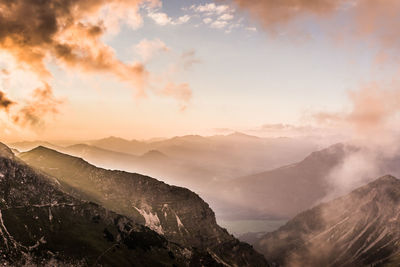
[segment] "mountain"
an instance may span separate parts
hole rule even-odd
[[[218,199],[214,199],[211,203],[225,203],[221,208],[215,205],[214,209],[218,212],[239,218],[268,219],[273,218],[289,219],[304,210],[308,209],[324,200],[329,200],[348,193],[358,187],[371,181],[376,177],[390,173],[400,176],[400,153],[384,154],[376,150],[340,143],[312,153],[299,162],[265,172],[221,182],[213,186],[214,194]],[[235,215],[229,210],[236,210]]]
[[[17,158],[8,147],[0,143],[0,255],[0,264],[4,266],[201,266],[205,265],[222,266],[218,259],[206,251],[183,246],[168,241],[165,237],[125,216],[119,215],[92,202],[78,199],[65,192],[58,180],[37,170],[33,169]]]
[[[40,146],[44,146],[56,150],[61,148],[61,146],[56,145],[46,141],[23,141],[21,142],[17,142],[9,144],[8,144],[10,148],[16,149],[19,151],[23,152],[28,151],[36,147]]]
[[[308,154],[318,148],[317,144],[309,140],[290,138],[262,138],[241,133],[234,133],[229,135],[220,135],[205,137],[197,135],[190,135],[150,142],[144,142],[113,137],[81,143],[66,147],[58,147],[53,150],[82,158],[95,166],[110,169],[139,173],[152,177],[157,177],[166,183],[185,187],[196,192],[212,206],[221,219],[250,219],[259,213],[254,207],[261,207],[258,203],[254,203],[250,208],[246,201],[237,201],[233,195],[231,188],[236,188],[235,181],[229,182],[235,178],[242,177],[261,172],[302,160]],[[226,186],[217,187],[220,184],[226,184]]]
[[[353,191],[349,194],[329,202],[317,206],[298,215],[278,230],[264,236],[255,244],[256,248],[275,264],[281,266],[400,266],[400,180],[387,175]]]
[[[125,153],[129,154],[138,155],[145,153],[148,151],[148,146],[146,142],[142,142],[135,140],[127,140],[122,138],[114,137],[107,137],[109,138],[105,138],[88,142],[88,144],[94,146],[108,150]]]
[[[213,171],[212,177],[216,177],[220,179],[226,179],[263,171],[301,160],[307,154],[317,149],[318,145],[308,139],[282,138],[261,138],[237,132],[229,135],[221,135],[206,137],[195,135],[191,135],[176,137],[159,141],[149,142],[142,142],[135,140],[126,140],[121,138],[111,137],[99,140],[91,141],[87,144],[108,150],[136,155],[141,155],[152,150],[156,150],[182,162]]]
[[[154,162],[159,161],[163,161],[168,160],[168,156],[161,152],[156,150],[152,150],[145,153],[141,156],[141,160],[143,161]]]
[[[334,167],[338,165],[347,157],[345,156],[356,149],[342,144],[337,144],[325,149],[312,153],[300,162],[257,174],[230,180],[221,183],[214,189],[219,192],[219,200],[215,200],[215,202],[225,201],[225,203],[232,203],[236,208],[236,217],[248,217],[252,216],[256,219],[273,217],[274,218],[290,218],[301,211],[309,208],[327,195],[331,189],[330,184],[326,176]],[[226,209],[233,209],[226,204]]]
[[[170,241],[186,247],[195,247],[212,255],[215,260],[231,265],[246,266],[265,266],[266,262],[262,256],[258,254],[247,244],[240,242],[223,229],[217,225],[214,213],[200,197],[187,189],[168,185],[155,179],[142,175],[120,171],[114,171],[98,168],[79,158],[68,155],[43,147],[39,147],[31,151],[20,154],[19,157],[30,165],[55,177],[67,192],[78,198],[98,203],[106,208],[130,218],[139,223],[147,226]]]
[[[118,165],[127,164],[133,164],[137,161],[139,157],[129,154],[108,150],[101,148],[85,144],[76,144],[71,146],[69,146],[64,148],[54,149],[60,152],[66,153],[73,156],[85,158],[88,161],[97,166],[102,166],[111,168],[115,167],[118,168]],[[42,146],[50,149],[50,147]]]
[[[120,170],[144,174],[154,177],[162,177],[163,181],[182,186],[199,189],[200,188],[199,184],[206,184],[204,177],[212,177],[212,171],[192,164],[186,164],[186,162],[172,158],[161,152],[156,150],[151,150],[139,156],[120,152],[113,151],[85,144],[77,144],[68,147],[56,149],[57,151],[68,154],[73,156],[80,157],[84,159],[93,165],[109,169]]]

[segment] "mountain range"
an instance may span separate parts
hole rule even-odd
[[[177,137],[162,140],[142,141],[133,140],[131,141],[114,137],[91,141],[82,141],[65,147],[65,142],[54,144],[42,141],[32,142],[22,142],[10,144],[10,147],[23,151],[27,151],[39,146],[45,147],[81,158],[98,167],[117,170],[139,173],[157,178],[170,184],[186,187],[194,191],[209,202],[212,207],[217,210],[220,217],[239,219],[243,216],[236,216],[236,210],[232,210],[230,204],[220,198],[220,192],[215,192],[216,184],[221,182],[267,170],[276,167],[299,161],[320,146],[308,138],[261,138],[240,133],[234,133],[229,135],[221,135],[206,137],[196,135]]]
[[[222,266],[398,266],[400,262],[400,217],[400,180],[389,174],[373,181],[371,177],[377,173],[399,173],[399,158],[395,155],[377,154],[374,158],[375,169],[350,165],[353,169],[367,168],[362,177],[353,177],[345,191],[337,191],[338,173],[355,157],[377,153],[363,148],[342,144],[337,144],[312,153],[299,162],[258,174],[215,182],[213,190],[220,193],[221,201],[229,202],[236,215],[246,212],[255,218],[279,217],[291,219],[274,232],[244,236],[254,247],[240,241],[218,225],[213,210],[196,194],[185,188],[170,185],[150,177],[135,173],[99,168],[72,154],[81,153],[103,155],[103,161],[113,152],[115,160],[131,157],[133,161],[170,161],[170,156],[158,151],[151,151],[140,156],[106,150],[89,145],[76,145],[60,149],[69,150],[70,155],[42,146],[23,152],[13,151],[4,145],[0,145],[0,233],[1,237],[0,250],[4,257],[0,260],[0,264],[11,265],[61,265],[86,266],[91,265],[114,266]]]
[[[15,148],[23,152],[30,150],[38,146],[44,146],[62,152],[75,152],[79,157],[87,156],[86,160],[101,167],[121,169],[131,171],[141,167],[141,164],[132,164],[132,158],[127,157],[123,159],[123,155],[131,155],[140,157],[152,151],[156,151],[165,155],[176,164],[180,164],[179,168],[170,171],[163,170],[163,173],[149,173],[149,175],[161,174],[166,179],[178,180],[184,182],[190,179],[193,184],[199,184],[198,180],[220,180],[233,178],[263,171],[301,160],[304,156],[319,148],[318,144],[311,139],[303,138],[264,138],[238,133],[227,135],[220,135],[205,137],[197,135],[189,135],[161,140],[151,141],[126,140],[121,138],[111,137],[98,140],[69,142],[71,145],[65,147],[64,142],[54,144],[43,141],[21,142],[9,144],[10,147]],[[78,151],[87,149],[96,150],[87,155]],[[154,163],[151,169],[161,169]],[[108,161],[103,160],[106,150]],[[182,171],[182,166],[188,166],[186,171]],[[117,151],[121,154],[112,154]]]

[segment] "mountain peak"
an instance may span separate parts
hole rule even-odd
[[[389,175],[382,176],[382,177],[377,179],[375,182],[376,183],[385,183],[389,182],[391,183],[396,182],[400,182],[400,180],[397,178],[389,174]]]
[[[54,150],[44,146],[40,145],[41,146],[37,146],[37,147],[32,149],[31,151],[56,151]]]
[[[379,190],[380,191],[390,191],[397,192],[400,188],[400,180],[395,177],[391,175],[386,175],[379,178],[360,188],[355,190],[355,192],[359,192],[361,191],[364,193],[370,192],[375,189]]]
[[[151,150],[142,155],[142,157],[149,158],[167,158],[167,156],[163,153],[157,150]]]
[[[240,132],[237,131],[230,134],[226,136],[228,137],[232,137],[243,138],[248,138],[257,139],[260,137],[250,135]]]
[[[112,136],[107,137],[100,140],[102,141],[106,141],[104,140],[111,141],[128,141],[128,140],[118,137]]]

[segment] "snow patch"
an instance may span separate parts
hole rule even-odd
[[[183,224],[177,214],[175,214],[176,216],[177,223],[179,228],[185,228]]]
[[[145,221],[145,226],[146,226],[153,230],[162,235],[164,234],[158,215],[155,212],[154,214],[150,212],[144,211],[146,210],[139,209],[136,207],[134,208],[144,217]]]

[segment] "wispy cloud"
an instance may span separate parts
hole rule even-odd
[[[176,84],[172,82],[169,82],[160,92],[160,94],[166,96],[172,97],[179,100],[181,109],[183,111],[186,109],[192,97],[192,91],[189,84],[188,83]]]
[[[146,39],[144,39],[138,43],[134,48],[137,54],[141,56],[143,61],[147,62],[160,52],[168,52],[170,49],[164,42],[159,39],[150,40]]]
[[[152,8],[150,7],[148,8],[147,9],[147,16],[153,20],[156,24],[161,26],[172,25],[179,25],[187,23],[191,20],[191,16],[187,14],[183,15],[179,17],[175,18],[170,17],[167,13],[160,11],[160,7],[156,8]]]
[[[232,6],[224,4],[208,3],[204,4],[194,5],[183,9],[188,12],[192,12],[191,16],[200,18],[202,24],[214,29],[222,30],[229,34],[233,29],[237,28],[241,28],[245,27],[244,23],[242,18],[237,18],[235,9]]]

